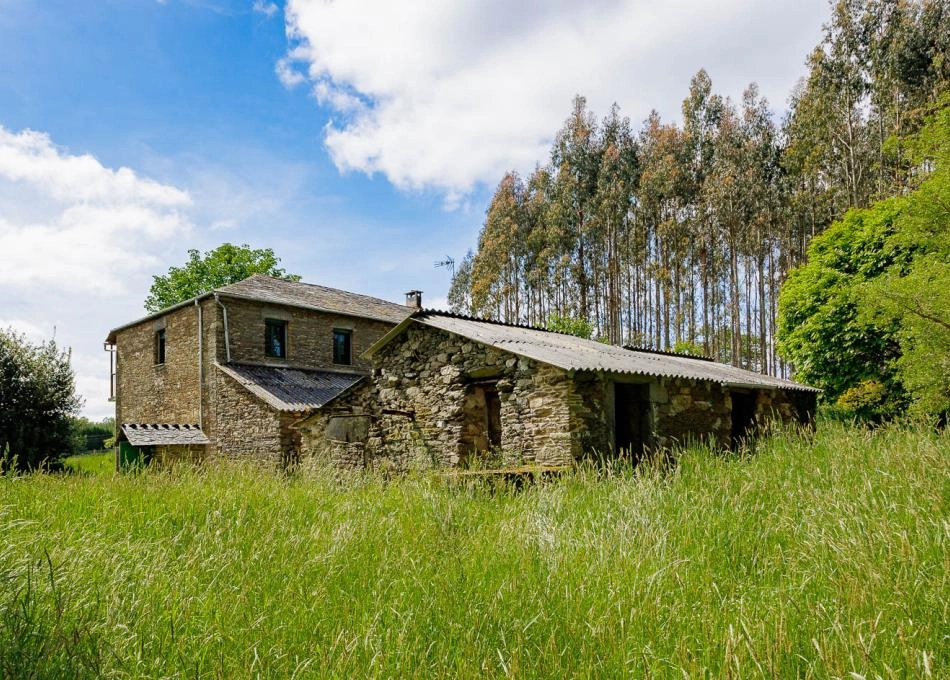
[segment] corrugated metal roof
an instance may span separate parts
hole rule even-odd
[[[186,424],[123,423],[121,428],[127,439],[133,446],[164,445],[204,445],[210,442],[198,425]]]
[[[427,310],[413,316],[381,339],[368,353],[372,353],[395,336],[411,322],[416,322],[469,338],[480,343],[567,370],[582,371],[602,371],[608,373],[703,380],[734,387],[765,388],[779,388],[812,391],[818,390],[792,381],[765,375],[708,360],[633,350],[563,334],[530,327],[511,325],[441,312]]]
[[[413,310],[408,307],[369,296],[313,284],[283,280],[263,275],[254,275],[239,282],[216,289],[219,294],[273,303],[302,307],[322,311],[398,323],[407,317]]]
[[[390,302],[369,296],[307,283],[287,281],[259,274],[255,274],[239,282],[216,289],[110,330],[106,342],[115,343],[117,332],[149,320],[156,319],[171,311],[195,304],[195,300],[203,300],[217,293],[227,296],[321,311],[362,318],[367,318],[397,324],[409,316],[415,310],[404,305]]]
[[[359,382],[364,376],[360,374],[311,369],[289,368],[247,364],[218,365],[218,368],[231,377],[255,395],[277,410],[298,412],[322,407],[333,399]]]

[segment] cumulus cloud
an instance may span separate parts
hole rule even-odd
[[[276,69],[287,86],[303,83],[302,63],[319,102],[335,113],[325,132],[325,144],[339,170],[381,174],[403,189],[435,188],[457,198],[481,182],[493,183],[509,168],[527,170],[547,155],[552,135],[568,114],[572,96],[579,93],[588,97],[591,107],[602,116],[614,100],[634,119],[644,119],[652,107],[669,117],[677,115],[691,75],[703,66],[709,70],[718,90],[737,96],[749,81],[758,81],[764,94],[781,105],[799,74],[807,48],[818,40],[818,29],[827,11],[824,0],[773,3],[745,0],[658,2],[651,0],[523,0],[433,0],[422,3],[394,3],[387,0],[353,0],[349,2],[290,0],[285,11],[291,50]]]
[[[155,259],[147,254],[146,246],[179,235],[190,227],[185,211],[192,203],[188,192],[139,176],[129,168],[109,169],[91,155],[74,155],[55,146],[47,134],[30,130],[15,133],[0,127],[0,286],[18,288],[44,286],[63,286],[69,290],[102,293],[121,293],[123,276],[155,263]]]

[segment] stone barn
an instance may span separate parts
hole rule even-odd
[[[810,424],[814,417],[817,389],[700,358],[617,347],[545,330],[426,310],[412,314],[371,346],[365,355],[375,366],[372,375],[315,414],[298,422],[304,454],[341,466],[404,469],[420,466],[451,467],[476,463],[480,458],[489,465],[535,464],[564,466],[586,456],[625,456],[635,461],[646,451],[697,438],[728,448],[769,421]]]

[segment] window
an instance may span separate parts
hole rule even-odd
[[[287,349],[286,345],[287,337],[287,321],[268,319],[265,322],[265,355],[269,357],[278,358],[286,358],[287,354]]]
[[[349,365],[352,363],[351,358],[351,340],[352,330],[333,329],[333,363],[338,364]]]
[[[166,333],[165,329],[161,329],[155,332],[155,344],[154,348],[155,360],[155,365],[160,365],[165,363],[166,353]]]

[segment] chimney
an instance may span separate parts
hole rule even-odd
[[[422,291],[418,290],[411,290],[406,293],[406,306],[418,310],[422,309]]]

